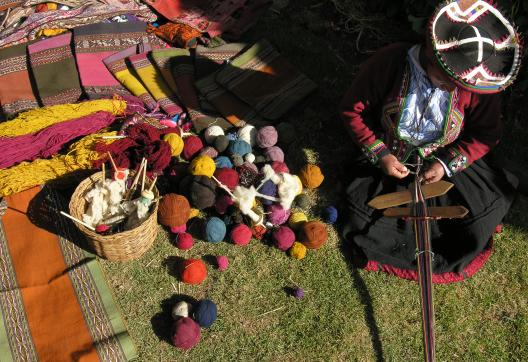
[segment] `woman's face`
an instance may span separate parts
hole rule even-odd
[[[425,69],[427,73],[429,78],[435,87],[445,91],[452,92],[456,87],[456,85],[441,68],[437,63],[430,47],[427,47],[426,52],[426,65]]]

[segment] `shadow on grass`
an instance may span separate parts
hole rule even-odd
[[[160,307],[161,311],[156,314],[151,318],[151,322],[152,328],[154,332],[160,341],[164,341],[172,345],[172,331],[173,319],[171,313],[172,309],[177,302],[184,301],[189,303],[194,306],[197,302],[197,300],[187,295],[181,294],[176,294],[166,299],[160,303]]]

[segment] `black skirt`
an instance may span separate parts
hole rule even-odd
[[[431,222],[431,239],[434,256],[433,263],[434,274],[453,273],[463,274],[465,268],[489,249],[492,235],[505,216],[513,200],[517,183],[514,176],[504,170],[490,166],[490,162],[480,159],[461,172],[445,180],[453,183],[454,187],[445,195],[427,200],[429,206],[463,205],[469,210],[469,214],[461,219],[445,219]],[[399,270],[404,276],[406,271],[416,271],[415,257],[416,245],[412,222],[382,216],[383,210],[375,210],[366,204],[376,196],[406,189],[414,178],[412,174],[402,180],[384,175],[378,167],[373,166],[362,156],[355,161],[354,170],[356,176],[347,188],[347,205],[349,216],[342,230],[344,240],[351,243],[357,259],[363,259],[394,270]]]

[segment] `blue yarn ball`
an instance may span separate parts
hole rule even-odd
[[[210,327],[213,324],[217,317],[217,306],[213,301],[206,299],[200,301],[194,310],[194,319],[201,327],[206,328]]]
[[[277,185],[275,185],[270,179],[263,184],[259,190],[260,193],[269,196],[277,197]],[[265,198],[259,198],[259,199],[263,205],[270,205],[274,202],[273,201],[264,199]]]
[[[230,141],[228,148],[229,155],[230,154],[238,154],[242,156],[252,152],[252,149],[250,144],[242,140],[233,140],[235,141]]]
[[[205,227],[205,239],[210,242],[216,243],[221,241],[225,238],[226,232],[226,226],[224,222],[220,218],[216,217],[212,217],[207,220]]]
[[[234,141],[238,139],[238,137],[237,133],[229,132],[231,133],[227,133],[226,136],[230,141]]]
[[[233,165],[229,157],[225,156],[220,156],[215,159],[216,169],[223,168],[233,168]]]
[[[323,211],[323,218],[326,223],[332,224],[336,222],[338,217],[338,212],[336,208],[332,206],[327,206]]]

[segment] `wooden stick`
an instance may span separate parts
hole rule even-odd
[[[144,162],[145,162],[145,158],[142,158],[142,160],[136,173],[132,184],[128,190],[124,198],[126,200],[128,200],[134,191],[137,184],[141,175],[142,170]]]
[[[112,167],[114,170],[114,172],[117,172],[118,170],[114,161],[109,151],[107,151],[107,154],[111,163]]]
[[[59,212],[64,216],[65,216],[75,221],[91,230],[95,232],[96,231],[95,228],[88,224],[68,214],[63,211]]]
[[[147,169],[147,161],[145,160],[144,168],[142,176],[141,191],[143,191],[144,190],[145,180]]]
[[[106,172],[105,168],[105,164],[103,161],[102,166],[102,183],[104,187],[105,179],[105,172]]]
[[[152,191],[155,185],[157,180],[157,176],[155,176],[155,177],[151,183],[150,187],[149,187],[148,191]]]
[[[285,308],[285,306],[281,306],[281,307],[276,308],[267,312],[257,315],[256,317],[260,317],[268,314],[274,312],[278,311]]]

